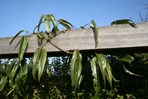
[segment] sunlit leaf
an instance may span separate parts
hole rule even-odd
[[[0,90],[1,92],[4,88],[7,82],[7,76],[3,76],[0,81]]]
[[[18,67],[19,63],[17,63],[14,67],[13,65],[13,70],[12,68],[11,72],[9,76],[9,80],[10,86],[13,86],[14,78],[18,69],[19,65]]]
[[[46,71],[49,77],[51,76],[51,70],[49,66],[49,61],[48,63],[49,59],[47,59],[46,62]]]
[[[112,79],[114,78],[112,74],[111,67],[107,60],[106,61],[106,67],[107,79],[111,88],[112,88]],[[114,80],[118,81],[115,79],[114,79]]]
[[[38,31],[39,33],[41,22],[42,24],[43,19],[45,16],[46,15],[42,15],[40,18],[38,25]]]
[[[39,49],[38,47],[34,53],[33,60],[33,61],[32,74],[34,79],[36,79],[37,64],[41,53],[42,48],[41,50],[40,46]]]
[[[100,92],[101,87],[100,82],[99,73],[98,72],[97,59],[95,56],[91,61],[91,68],[93,79],[93,86],[95,90],[95,96],[98,96]]]
[[[103,54],[97,54],[97,62],[99,66],[101,72],[104,82],[104,86],[106,89],[106,78],[109,83],[111,88],[112,88],[112,82],[113,76],[112,75],[111,68],[108,62]]]
[[[28,72],[28,67],[26,61],[26,59],[23,59],[21,63],[21,66],[19,72],[16,76],[15,83],[16,83],[19,85],[22,81],[23,85],[26,81]]]
[[[106,68],[106,60],[103,55],[104,54],[97,54],[97,62],[99,66],[102,76],[104,83],[104,87],[106,87],[106,77],[107,79],[106,75],[107,77]]]
[[[121,19],[123,20],[118,20],[111,22],[111,25],[115,25],[124,24],[128,24],[135,28],[137,28],[136,24],[131,20],[127,19]]]
[[[28,40],[26,36],[23,36],[20,42],[19,52],[18,57],[20,61],[22,60],[25,52],[27,48],[28,42]]]
[[[44,20],[45,27],[47,32],[50,33],[50,22],[51,18],[50,20],[50,15],[46,15],[45,18],[45,22]]]
[[[13,41],[14,41],[17,36],[18,38],[18,34],[19,35],[26,30],[20,30],[12,39],[10,42],[10,46],[11,45]]]
[[[68,30],[71,30],[74,26],[70,23],[67,21],[63,19],[59,19],[58,22],[62,25]]]
[[[17,59],[13,59],[13,60],[10,64],[9,66],[8,64],[6,71],[6,75],[9,77],[13,67],[16,63],[17,61]]]
[[[81,75],[82,69],[82,57],[80,53],[78,51],[74,51],[71,61],[70,66],[71,64],[71,80],[72,86],[75,90],[76,88],[77,90],[78,86],[81,86],[77,84],[80,84],[78,83]]]
[[[134,57],[130,55],[125,55],[125,56],[121,58],[117,58],[118,60],[130,63],[133,61],[134,61]]]
[[[142,77],[142,75],[139,75],[134,73],[130,71],[126,68],[124,67],[126,66],[123,67],[125,72],[129,74],[134,76],[138,76]]]
[[[93,29],[94,33],[95,45],[96,48],[98,45],[98,33],[99,31],[97,26],[94,20],[92,20],[91,23],[90,27]]]
[[[52,32],[56,33],[58,30],[58,29],[55,17],[51,14],[50,13],[50,18],[53,25],[54,30],[53,28],[54,31]]]
[[[38,80],[40,83],[40,79],[42,75],[45,65],[47,57],[47,51],[44,49],[42,49],[39,61],[38,72]]]
[[[47,73],[50,78],[51,75],[51,71],[48,65],[47,68]]]
[[[78,81],[78,89],[79,89],[84,77],[85,76],[81,75]]]

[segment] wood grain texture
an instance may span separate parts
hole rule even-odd
[[[116,49],[125,49],[139,48],[148,49],[148,22],[144,22],[146,23],[141,23],[137,24],[137,27],[139,28],[134,28],[129,25],[120,25],[103,27],[99,27],[99,35],[98,39],[99,43],[97,48],[95,48],[95,43],[93,30],[91,28],[78,30],[73,30],[67,31],[58,35],[51,40],[54,44],[62,49],[67,51],[72,50],[90,51],[93,50],[99,51],[100,50],[108,50],[108,51]],[[9,57],[10,55],[13,56],[17,56],[18,52],[18,47],[20,46],[16,47],[16,44],[17,46],[19,39],[22,37],[19,37],[13,41],[12,45],[9,45],[10,40],[11,42],[12,37],[8,37],[6,38],[0,38],[0,57]],[[26,53],[28,54],[32,54],[36,49],[38,47],[37,38],[35,34],[28,36],[29,42],[28,48]],[[45,48],[49,54],[52,53],[58,54],[62,52],[62,51],[58,49],[49,43],[45,45]]]

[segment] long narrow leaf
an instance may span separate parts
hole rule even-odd
[[[38,72],[38,80],[40,83],[40,79],[42,75],[45,65],[47,57],[47,51],[44,49],[42,49],[41,54],[39,61]]]
[[[59,19],[58,22],[62,25],[68,30],[71,30],[74,26],[70,23],[67,21],[63,19]]]
[[[121,58],[117,58],[118,60],[130,63],[133,61],[134,61],[134,57],[130,55],[125,55],[125,56]]]
[[[43,14],[40,18],[38,25],[38,29],[37,27],[39,33],[40,30],[40,26],[42,22],[44,17],[46,16],[44,15]]]
[[[19,52],[18,57],[20,62],[22,60],[25,52],[27,48],[28,42],[28,40],[26,36],[23,36],[20,42]]]
[[[124,24],[128,24],[135,28],[137,28],[136,24],[131,20],[127,19],[120,19],[122,20],[118,20],[111,22],[111,25],[115,25]]]
[[[90,27],[93,29],[94,33],[95,45],[95,49],[98,45],[98,33],[99,31],[97,26],[94,20],[92,20],[91,23]]]
[[[107,60],[106,61],[106,67],[107,79],[111,88],[112,88],[112,79],[115,77],[113,77],[110,64],[109,64]],[[116,81],[117,81],[118,80],[116,80]],[[115,79],[114,79],[114,80],[115,80]]]
[[[49,77],[51,76],[51,70],[49,66],[50,66],[49,63],[49,59],[47,59],[46,62],[46,71]]]
[[[18,69],[19,65],[19,63],[17,63],[13,68],[10,74],[9,79],[10,86],[12,87],[14,83],[14,78]]]
[[[17,61],[17,59],[14,59],[10,64],[11,65],[8,65],[6,70],[6,74],[9,78],[11,72]]]
[[[104,82],[104,86],[106,89],[106,78],[109,83],[111,88],[112,88],[112,80],[113,78],[111,68],[107,60],[103,54],[97,54],[97,62],[99,66],[101,72]]]
[[[10,46],[15,39],[17,37],[23,32],[26,30],[20,30],[12,39],[10,42]]]
[[[37,64],[41,53],[42,48],[41,50],[40,46],[39,49],[38,47],[34,53],[33,59],[32,63],[33,61],[32,74],[34,79],[36,79]]]
[[[129,74],[134,76],[138,76],[142,77],[142,75],[136,74],[130,71],[126,68],[124,67],[126,66],[123,67],[125,72]]]
[[[81,86],[77,84],[80,84],[78,83],[81,75],[82,69],[82,58],[81,54],[77,51],[74,51],[71,61],[70,66],[71,64],[71,76],[72,86],[75,90],[76,88],[77,90],[78,86]]]
[[[106,87],[106,75],[107,77],[106,70],[106,61],[103,55],[104,54],[97,54],[97,62],[99,66],[102,76],[104,83],[104,87]]]
[[[28,68],[26,61],[26,59],[23,59],[21,65],[19,72],[16,76],[15,82],[17,86],[18,84],[18,87],[20,83],[23,82],[23,85],[25,83],[27,78]]]
[[[91,61],[91,68],[93,79],[93,86],[95,90],[95,96],[98,96],[100,92],[101,87],[100,82],[99,73],[98,72],[97,59],[95,56]]]
[[[47,32],[50,33],[50,20],[51,20],[49,15],[46,15],[45,18],[45,22],[44,20],[45,27]]]
[[[53,29],[54,31],[52,32],[56,33],[58,30],[58,29],[55,17],[51,14],[50,17],[51,21],[53,25]]]
[[[1,92],[4,88],[7,82],[7,76],[5,76],[1,78],[0,85],[0,90]]]

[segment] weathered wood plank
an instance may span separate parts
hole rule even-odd
[[[85,51],[90,50],[111,50],[115,49],[136,48],[143,48],[148,49],[148,22],[144,22],[146,23],[141,23],[137,24],[138,28],[134,28],[128,25],[120,25],[114,26],[100,27],[99,30],[99,38],[98,36],[99,43],[97,48],[95,48],[95,43],[94,36],[93,32],[91,28],[87,29],[75,30],[68,31],[64,33],[62,33],[58,35],[54,38],[52,40],[57,46],[64,50],[81,50]],[[9,37],[7,38],[0,38],[0,57],[6,57],[10,55],[17,55],[18,51],[18,47],[16,48],[15,48],[20,38],[17,38],[10,47],[9,43],[12,38],[13,37]],[[29,37],[29,43],[27,51],[28,54],[30,54],[34,52],[38,46],[36,35],[32,35],[30,36]],[[58,49],[52,45],[48,43],[45,47],[46,50],[50,53],[55,53],[57,54],[62,51]]]

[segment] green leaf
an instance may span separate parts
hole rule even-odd
[[[109,83],[111,88],[112,88],[112,82],[113,76],[112,75],[111,68],[108,62],[103,54],[97,54],[97,62],[99,66],[102,76],[102,77],[104,81],[104,86],[106,89],[106,79],[107,79]]]
[[[20,85],[22,81],[23,85],[26,81],[28,72],[28,67],[26,61],[26,59],[23,59],[21,63],[21,66],[19,72],[16,76],[15,82],[17,86],[18,85],[19,87],[19,83]]]
[[[98,45],[98,33],[99,31],[97,26],[94,20],[92,20],[91,23],[90,27],[93,29],[94,33],[95,45],[95,49]]]
[[[93,79],[93,86],[95,90],[95,96],[99,96],[99,95],[101,88],[99,75],[98,70],[97,62],[97,58],[95,56],[91,61],[91,68]]]
[[[143,77],[142,75],[139,75],[132,72],[125,68],[125,66],[123,67],[125,72],[129,74],[134,76],[138,76]]]
[[[59,30],[58,29],[55,17],[51,14],[50,15],[49,14],[51,21],[53,25],[53,29],[54,27],[53,31],[54,30],[53,32],[55,33]]]
[[[51,71],[49,65],[50,67],[49,63],[49,59],[47,57],[46,64],[46,71],[49,77],[51,76]]]
[[[107,60],[106,61],[106,67],[107,79],[111,88],[112,88],[112,79],[115,77],[113,77],[110,64],[109,64]],[[118,80],[116,80],[116,81],[117,81]],[[114,80],[115,80],[115,79],[114,79]]]
[[[12,39],[9,44],[11,45],[15,38],[19,36],[17,35],[19,35],[26,30],[20,30]]]
[[[62,25],[68,30],[71,30],[74,26],[70,23],[67,21],[63,19],[59,19],[58,22]]]
[[[28,40],[26,36],[23,36],[20,42],[19,52],[18,57],[20,62],[22,60],[25,52],[27,48],[28,42]]]
[[[45,18],[45,22],[44,20],[45,27],[47,32],[50,33],[50,22],[51,18],[50,20],[50,15],[46,15]]]
[[[17,63],[17,65],[16,63],[14,67],[13,65],[13,70],[12,68],[11,72],[9,76],[9,80],[10,86],[13,86],[14,78],[18,69],[19,65],[19,63]]]
[[[51,75],[51,71],[48,65],[47,68],[47,73],[50,78]]]
[[[40,29],[40,26],[44,17],[46,16],[44,15],[43,14],[40,18],[38,25],[38,33]]]
[[[8,64],[6,71],[6,75],[9,77],[12,70],[17,61],[17,59],[13,59],[13,60],[10,64],[9,66]]]
[[[38,47],[34,53],[33,60],[33,61],[32,74],[34,79],[36,79],[37,64],[42,50],[39,46],[39,49]]]
[[[121,58],[117,58],[118,60],[130,63],[133,61],[134,61],[134,57],[130,55],[125,55],[125,56]]]
[[[123,20],[118,20],[111,22],[111,25],[115,25],[124,24],[128,24],[135,28],[137,28],[136,24],[131,20],[127,19],[121,19]]]
[[[1,79],[0,84],[0,90],[1,92],[4,88],[7,82],[7,76],[3,76]]]
[[[71,61],[70,66],[71,64],[71,82],[72,86],[75,90],[79,87],[77,86],[80,86],[79,80],[81,76],[82,68],[82,58],[81,54],[77,51],[74,51]]]
[[[38,80],[40,83],[40,79],[42,75],[45,65],[47,57],[47,51],[44,49],[42,49],[39,61],[38,72]]]
[[[97,54],[97,62],[99,66],[102,76],[104,83],[104,87],[106,87],[106,77],[107,79],[106,75],[107,77],[106,70],[106,61],[103,54]]]

